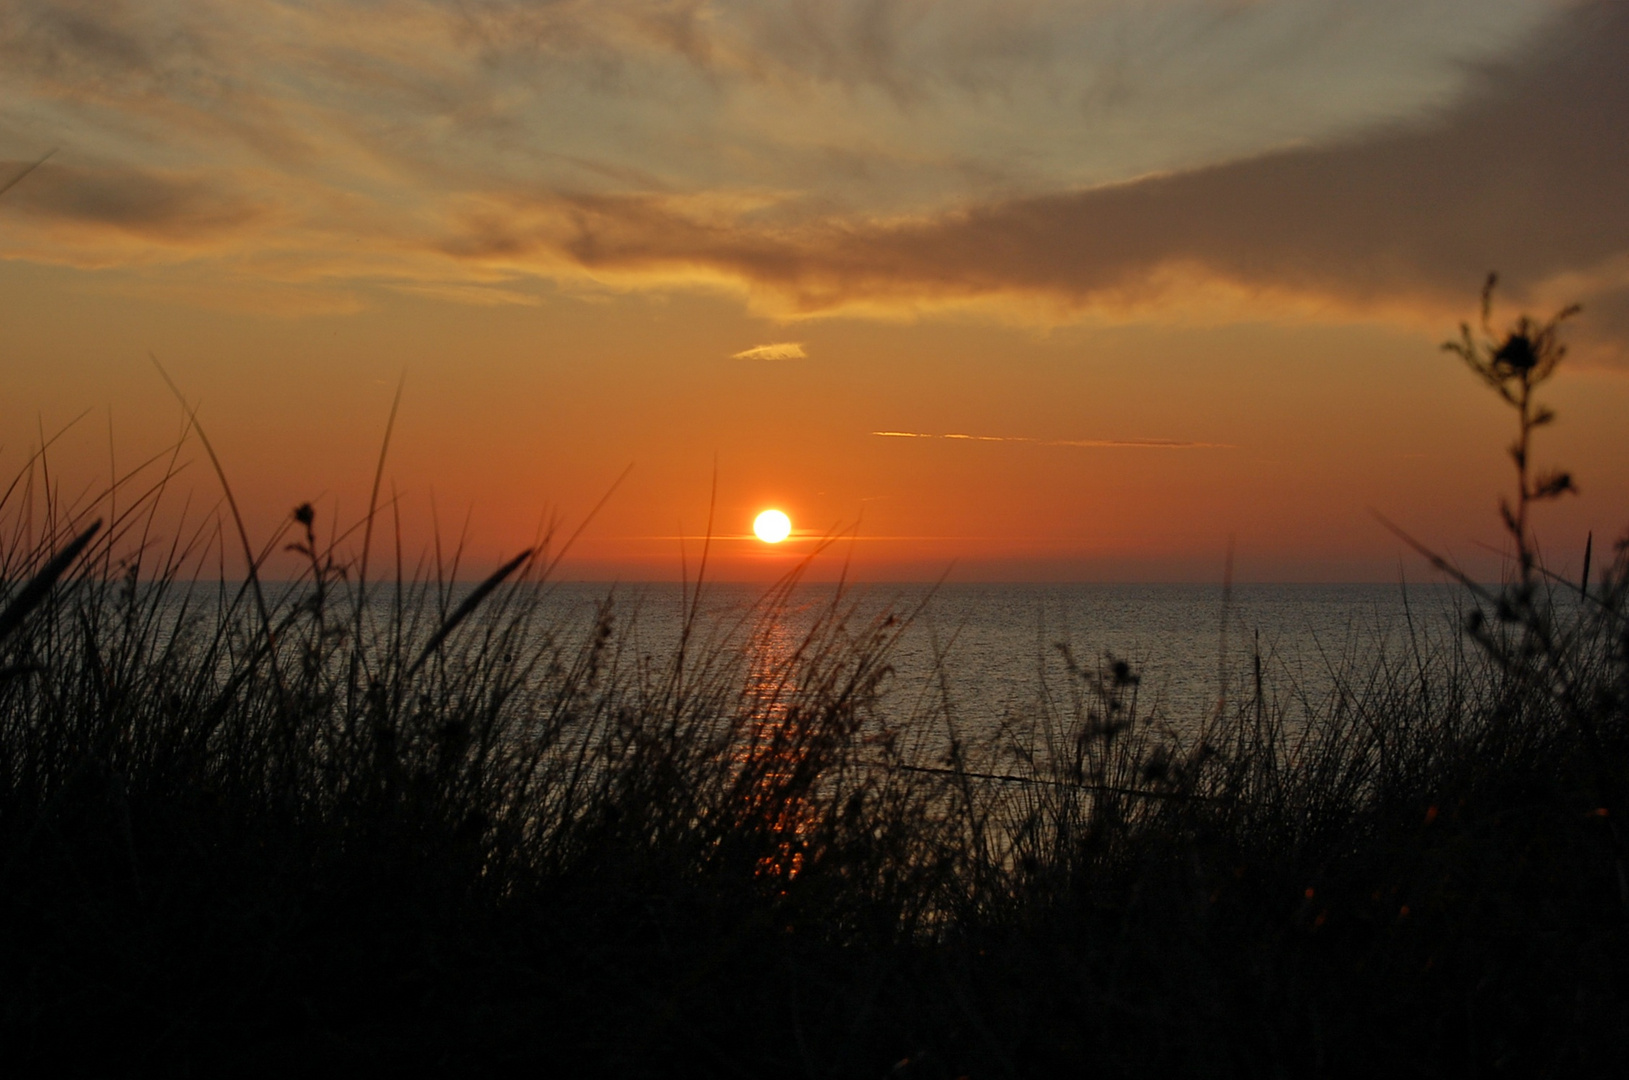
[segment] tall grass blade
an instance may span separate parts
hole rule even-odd
[[[29,613],[45,599],[52,587],[94,537],[101,528],[102,522],[99,518],[88,528],[63,547],[39,572],[34,575],[0,614],[0,642],[2,642],[22,624]]]
[[[52,148],[35,161],[27,165],[0,186],[0,195],[4,194],[19,183],[52,156],[56,153],[56,148]]]
[[[1586,538],[1586,549],[1584,555],[1579,591],[1582,596],[1587,597],[1590,577],[1593,540],[1593,532],[1589,531]]]
[[[533,556],[535,549],[528,548],[497,569],[477,587],[470,594],[441,625],[406,672],[409,677],[417,672],[446,639],[469,615],[473,613],[492,591]]]

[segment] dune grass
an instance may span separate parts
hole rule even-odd
[[[163,460],[75,509],[29,489],[33,461],[0,510],[0,1058],[11,1068],[176,1075],[381,1068],[418,1074],[546,1068],[576,1075],[894,1076],[1535,1074],[1608,1072],[1629,1043],[1629,885],[1621,829],[1629,771],[1629,560],[1622,545],[1595,582],[1556,583],[1532,555],[1528,507],[1566,488],[1527,477],[1531,389],[1541,365],[1511,367],[1513,338],[1557,347],[1525,323],[1499,338],[1463,342],[1491,385],[1515,378],[1523,428],[1520,495],[1505,516],[1523,556],[1505,590],[1466,584],[1466,635],[1409,638],[1348,667],[1328,701],[1307,701],[1252,654],[1213,715],[1152,724],[1132,666],[1112,657],[1076,660],[988,745],[969,738],[946,707],[892,708],[891,650],[912,628],[912,612],[865,615],[848,592],[795,621],[796,573],[732,627],[699,618],[701,584],[686,590],[685,634],[669,653],[644,655],[615,595],[585,624],[553,621],[546,603],[548,545],[521,554],[477,586],[454,585],[453,558],[371,582],[345,536],[320,543],[314,510],[301,506],[265,550],[291,544],[308,569],[293,583],[225,581],[222,533],[207,526],[160,541],[155,524],[174,469]]]

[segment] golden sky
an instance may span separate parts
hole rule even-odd
[[[393,395],[405,387],[386,470],[409,554],[463,533],[477,572],[558,520],[568,534],[631,466],[564,566],[567,577],[669,579],[696,561],[717,477],[712,573],[755,580],[781,572],[827,535],[843,535],[816,573],[907,579],[1215,580],[1232,536],[1241,578],[1260,580],[1383,580],[1424,570],[1370,515],[1374,509],[1484,572],[1495,569],[1508,417],[1439,344],[1472,314],[1484,274],[1501,271],[1501,317],[1583,302],[1538,457],[1573,469],[1584,494],[1540,512],[1540,539],[1556,567],[1577,564],[1586,532],[1616,538],[1629,500],[1629,5],[1609,0],[360,0],[353,2],[0,0],[0,184],[48,156],[0,198],[0,465],[11,473],[49,436],[53,482],[72,498],[176,439],[183,417],[148,357],[157,357],[198,410],[257,539],[272,535],[304,499],[330,524],[363,512]],[[193,517],[215,512],[220,491],[194,438],[180,452]],[[749,539],[752,515],[770,505],[790,513],[797,533],[777,548]]]

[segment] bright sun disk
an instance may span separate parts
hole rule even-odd
[[[757,516],[753,524],[753,530],[757,537],[765,543],[774,544],[780,543],[790,535],[791,523],[787,514],[773,509],[764,511]]]

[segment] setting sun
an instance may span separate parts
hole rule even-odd
[[[790,535],[791,523],[789,518],[784,512],[772,509],[764,511],[757,516],[753,525],[753,531],[759,539],[766,543],[777,544],[785,540]]]

